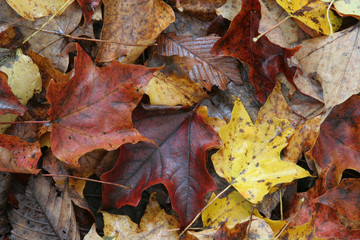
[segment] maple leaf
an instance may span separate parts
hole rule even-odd
[[[268,193],[272,186],[281,183],[290,182],[296,179],[310,176],[310,174],[305,170],[293,163],[281,161],[280,156],[281,150],[287,145],[286,138],[292,134],[293,130],[288,120],[284,119],[279,119],[275,117],[271,120],[263,122],[258,122],[253,126],[250,118],[240,100],[236,99],[231,119],[228,125],[220,129],[220,136],[223,141],[223,147],[211,157],[216,171],[218,175],[223,177],[233,186],[249,201],[256,204]]]
[[[350,28],[334,34],[331,38],[327,37],[319,37],[306,40],[302,42],[302,48],[297,52],[295,56],[299,61],[305,72],[309,74],[312,78],[320,82],[323,90],[323,97],[326,108],[330,108],[339,104],[345,101],[354,94],[358,94],[360,91],[360,81],[354,80],[355,79],[360,79],[360,69],[358,66],[358,62],[360,62],[360,53],[359,49],[360,41],[360,23]],[[337,48],[337,52],[333,50]]]
[[[10,113],[18,115],[23,115],[26,110],[26,108],[24,107],[13,93],[7,83],[8,78],[6,74],[0,71],[0,114],[5,114]]]
[[[360,127],[360,96],[355,95],[343,103],[333,108],[333,109],[322,124],[320,128],[320,133],[314,146],[311,150],[309,154],[319,165],[322,169],[331,168],[327,171],[326,182],[327,189],[338,185],[341,179],[343,171],[346,169],[352,169],[360,172],[360,162],[358,161],[360,158],[360,133],[359,135]]]
[[[132,186],[131,190],[115,188],[109,185],[104,186],[103,199],[103,207],[108,208],[116,204],[117,207],[121,207],[127,204],[136,206],[139,203],[143,190],[152,185],[160,183],[164,184],[168,190],[172,205],[179,215],[181,228],[190,223],[197,213],[201,210],[204,196],[207,192],[216,189],[216,184],[207,171],[205,166],[206,154],[205,154],[208,149],[219,146],[219,141],[217,135],[213,129],[204,122],[200,115],[192,111],[188,112],[177,111],[168,111],[161,114],[157,113],[142,113],[134,122],[137,129],[146,137],[154,141],[156,145],[146,142],[141,142],[135,145],[126,144],[119,149],[121,153],[117,163],[113,169],[102,176],[101,179],[105,181],[109,181]]]
[[[41,156],[40,146],[38,142],[32,143],[27,142],[22,140],[17,137],[8,135],[0,134],[0,171],[8,172],[27,173],[37,174],[40,170],[36,168],[38,162]]]
[[[188,57],[170,56],[162,56],[156,53],[149,61],[146,66],[151,67],[159,67],[165,65],[165,67],[154,73],[154,76],[143,90],[150,98],[150,104],[155,105],[161,105],[174,106],[179,105],[190,106],[200,101],[207,96],[207,95],[200,84],[189,79],[188,73],[194,65],[200,63],[196,60]]]
[[[342,19],[334,14],[332,10],[329,11],[329,15],[327,12],[327,4],[320,0],[306,0],[292,1],[290,2],[286,0],[277,0],[276,2],[289,13],[290,16],[294,18],[299,20],[309,27],[317,31],[326,35],[330,35],[331,33],[330,29],[329,22],[330,21],[332,25],[333,31],[335,31],[339,29],[342,23]]]
[[[336,187],[328,190],[322,195],[314,200],[314,202],[318,202],[326,205],[330,207],[349,219],[360,220],[360,211],[358,207],[359,205],[359,197],[360,193],[359,191],[360,187],[360,183],[359,179],[343,179],[340,184]]]
[[[222,90],[226,90],[227,83],[231,80],[238,84],[242,83],[242,78],[239,69],[240,63],[235,59],[227,57],[217,57],[210,53],[211,48],[215,42],[220,38],[214,35],[203,37],[199,37],[195,39],[190,35],[185,35],[177,36],[173,33],[168,34],[161,34],[157,40],[157,45],[153,47],[153,49],[163,55],[177,55],[185,57],[190,57],[200,61],[200,64],[195,66],[189,73],[191,79],[200,83],[205,88],[210,91],[213,85],[217,86]]]
[[[143,95],[136,89],[146,85],[152,76],[152,70],[143,66],[127,65],[114,61],[107,66],[102,68],[96,67],[89,57],[79,45],[77,45],[77,56],[75,60],[74,73],[73,77],[66,83],[60,83],[50,82],[47,92],[47,97],[51,106],[49,110],[49,115],[52,123],[51,138],[51,145],[54,155],[61,160],[73,165],[77,165],[77,159],[84,154],[95,149],[103,148],[107,150],[112,150],[117,148],[124,143],[134,143],[141,140],[147,141],[133,126],[131,119],[131,113]]]
[[[228,32],[220,39],[215,43],[211,51],[217,55],[234,57],[250,65],[249,79],[255,88],[257,98],[261,103],[265,102],[267,97],[271,92],[275,86],[277,73],[282,72],[284,73],[288,81],[294,85],[293,78],[298,67],[288,67],[287,59],[294,55],[300,48],[300,46],[290,49],[281,47],[270,42],[268,38],[265,35],[255,42],[252,40],[259,35],[258,29],[261,16],[261,8],[258,0],[243,0],[241,10],[231,23]]]
[[[152,0],[148,1],[136,0],[127,1],[125,2],[121,0],[104,0],[105,11],[104,26],[102,30],[101,39],[132,44],[145,44],[152,45],[160,33],[171,23],[175,20],[174,13],[170,6],[161,0]],[[126,58],[121,61],[125,63],[133,63],[137,58],[146,48],[146,46],[142,46],[138,47],[121,45],[112,43],[103,43],[102,41],[97,57],[97,61],[102,62],[109,62],[121,56],[126,56]]]

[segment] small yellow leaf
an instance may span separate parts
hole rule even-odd
[[[287,144],[287,138],[293,133],[293,128],[288,120],[275,118],[253,125],[249,116],[239,99],[236,99],[231,119],[228,125],[220,129],[220,136],[223,142],[223,146],[212,158],[216,172],[223,177],[243,195],[250,202],[256,204],[267,194],[272,187],[280,183],[290,182],[296,179],[311,176],[307,171],[293,163],[285,162],[280,159],[280,152]]]
[[[211,126],[217,132],[219,132],[219,129],[227,124],[226,123],[224,120],[214,117],[210,117],[208,116],[207,107],[205,106],[200,106],[199,108],[198,106],[197,113],[202,117],[205,122],[206,123]]]
[[[210,206],[203,211],[202,215],[203,227],[219,228],[225,221],[229,228],[233,228],[237,223],[241,223],[246,220],[250,217],[251,209],[251,205],[242,195],[235,191],[225,197],[220,199],[220,198],[216,199]],[[210,201],[215,198],[214,192],[211,197]]]
[[[62,6],[66,4],[66,5],[63,9],[59,14],[61,14],[67,8],[65,7],[69,6],[73,1],[74,0],[67,2],[67,0],[38,0],[34,1],[24,0],[6,0],[9,5],[21,16],[29,20],[35,20],[35,18],[39,18],[55,14]]]
[[[155,72],[153,77],[149,82],[145,88],[143,88],[145,94],[149,95],[150,99],[150,104],[155,105],[160,105],[175,106],[179,105],[186,106],[190,106],[208,96],[205,92],[200,84],[191,80],[188,73],[199,62],[195,59],[187,57],[171,56],[167,56],[155,55],[150,61],[148,65],[150,67],[158,67],[165,64],[165,67],[160,70]]]
[[[330,28],[327,17],[327,7],[328,5],[320,0],[315,0],[311,1],[307,0],[298,0],[294,1],[284,0],[276,0],[277,3],[289,13],[291,17],[295,18],[304,23],[304,24],[320,33],[327,35],[331,34]],[[334,32],[339,29],[342,23],[342,18],[338,17],[330,10],[329,13],[329,18],[332,25],[333,31]]]
[[[112,214],[106,212],[102,212],[104,221],[104,236],[111,237],[117,237],[115,238],[119,240],[122,239],[126,239],[126,235],[127,236],[134,233],[138,233],[141,231],[140,230],[137,224],[131,221],[131,220],[128,216],[124,215],[120,215]]]
[[[34,64],[30,57],[23,54],[21,48],[16,51],[16,58],[10,58],[3,62],[0,70],[7,74],[8,78],[8,84],[14,94],[24,106],[25,106],[32,96],[36,93],[41,91],[42,87],[42,82],[40,73],[38,68],[36,64]],[[0,122],[14,122],[18,115],[9,114],[5,114],[0,116]],[[3,133],[10,125],[0,125],[0,133]]]
[[[343,15],[348,16],[352,16],[360,20],[360,1],[356,0],[336,0],[334,3],[334,5],[336,9],[336,11]],[[323,0],[321,1],[327,2],[331,2],[331,0]]]

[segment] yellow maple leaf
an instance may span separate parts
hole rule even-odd
[[[220,136],[223,142],[223,147],[211,157],[216,171],[221,177],[223,177],[243,195],[250,203],[257,204],[265,196],[272,187],[280,183],[290,182],[296,179],[312,176],[307,171],[293,163],[282,161],[280,158],[280,152],[287,144],[287,139],[292,133],[294,129],[288,120],[275,118],[262,122],[258,122],[254,125],[240,100],[236,99],[231,119],[228,125],[220,129]]]
[[[276,2],[290,14],[290,16],[304,23],[304,24],[320,33],[327,35],[329,35],[333,32],[331,32],[327,17],[327,4],[319,0],[312,1],[306,0],[298,0],[294,1],[284,0],[276,0]],[[332,25],[332,28],[334,32],[339,29],[342,23],[342,18],[338,17],[330,10],[329,13],[329,18]]]

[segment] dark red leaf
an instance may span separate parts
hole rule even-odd
[[[6,114],[10,113],[18,115],[23,115],[26,110],[26,108],[21,104],[17,98],[12,92],[10,88],[7,83],[8,78],[6,74],[0,71],[0,114]]]
[[[360,220],[360,210],[358,206],[360,206],[360,183],[359,179],[343,179],[341,183],[337,187],[330,189],[322,195],[313,201],[324,204],[330,207],[346,217],[347,218],[356,220]]]
[[[104,174],[101,179],[105,181],[109,181],[132,186],[132,189],[124,189],[107,185],[104,187],[103,198],[103,208],[107,208],[112,207],[116,204],[119,208],[127,204],[136,206],[139,202],[143,191],[150,186],[156,184],[161,183],[165,185],[168,190],[173,207],[179,215],[181,227],[186,226],[202,208],[203,198],[206,193],[216,189],[216,185],[205,167],[206,155],[207,150],[220,144],[216,132],[209,126],[204,121],[201,116],[194,112],[170,111],[147,113],[143,110],[144,113],[134,121],[136,128],[145,136],[156,143],[156,145],[148,142],[141,142],[135,145],[127,144],[120,148],[120,156],[116,165],[112,170]]]
[[[326,177],[326,184],[327,188],[331,188],[337,186],[341,179],[342,174],[345,169],[352,169],[360,172],[360,111],[360,96],[354,95],[342,104],[335,107],[333,109],[321,126],[318,138],[311,152],[312,157],[315,159],[322,169],[330,168]]]
[[[294,55],[300,48],[300,46],[290,49],[284,48],[272,43],[266,36],[261,37],[256,43],[252,40],[259,35],[258,29],[261,16],[261,7],[258,0],[243,0],[241,10],[231,23],[228,32],[214,44],[211,52],[223,56],[231,56],[249,64],[250,66],[249,78],[256,90],[256,97],[261,103],[265,102],[268,96],[272,91],[275,85],[277,73],[282,72],[284,73],[288,81],[294,85],[293,78],[297,68],[288,66],[287,59]]]
[[[77,161],[80,156],[95,149],[103,148],[107,150],[113,150],[125,143],[134,143],[147,140],[133,126],[131,118],[131,114],[143,95],[137,89],[147,84],[152,77],[153,70],[139,65],[127,65],[114,61],[107,66],[102,68],[96,67],[89,56],[77,44],[77,56],[75,60],[74,75],[67,83],[60,83],[50,82],[47,93],[47,97],[51,106],[49,111],[49,115],[52,121],[51,143],[52,151],[56,157],[70,164],[77,165]]]
[[[84,18],[84,25],[87,25],[91,20],[92,16],[95,12],[96,7],[98,6],[101,0],[77,0],[77,1],[80,6],[81,7]]]

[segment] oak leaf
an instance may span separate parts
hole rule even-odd
[[[216,172],[223,177],[233,186],[249,201],[256,204],[266,195],[273,186],[280,183],[290,182],[296,179],[311,176],[308,172],[295,164],[280,160],[280,152],[287,144],[287,138],[293,133],[293,128],[288,120],[274,117],[271,121],[258,122],[254,125],[240,100],[236,99],[230,122],[224,127],[220,129],[220,136],[223,142],[223,146],[212,158]]]
[[[266,99],[275,86],[277,73],[282,72],[284,73],[288,81],[294,85],[293,78],[297,69],[296,67],[289,67],[287,60],[299,50],[300,46],[290,49],[281,47],[270,42],[268,38],[265,35],[255,42],[252,40],[259,35],[258,29],[261,17],[261,7],[258,0],[243,0],[241,10],[231,23],[228,32],[220,39],[215,43],[211,51],[216,54],[222,56],[231,56],[249,64],[250,66],[249,78],[255,89],[257,98],[261,103],[265,103]]]
[[[326,182],[326,187],[329,188],[337,186],[340,182],[344,169],[352,169],[360,172],[360,133],[360,96],[354,95],[342,104],[335,107],[333,109],[322,124],[320,128],[320,133],[314,146],[309,153],[310,157],[316,161],[322,169],[331,168],[327,171]]]
[[[198,82],[209,91],[211,90],[212,86],[217,86],[222,90],[226,90],[227,82],[232,81],[239,84],[243,82],[239,68],[240,64],[236,59],[234,59],[227,57],[217,57],[210,53],[213,44],[220,38],[213,35],[204,37],[199,37],[194,39],[192,35],[185,35],[177,36],[173,33],[168,34],[161,34],[157,40],[157,45],[153,47],[154,51],[158,52],[163,55],[178,55],[184,57],[190,57],[200,61],[200,64],[195,66],[189,73],[191,79]]]
[[[60,83],[50,82],[47,93],[47,97],[51,106],[49,110],[49,114],[52,124],[51,143],[52,151],[57,158],[70,164],[77,165],[77,161],[80,156],[95,149],[103,148],[107,150],[112,150],[117,148],[124,143],[135,143],[141,140],[147,140],[133,126],[131,119],[131,113],[143,95],[137,90],[148,83],[152,76],[152,70],[143,66],[127,65],[114,61],[107,66],[102,68],[96,67],[90,58],[78,44],[77,46],[77,56],[75,60],[74,73],[73,77],[66,83]]]
[[[206,156],[206,151],[212,148],[220,145],[216,132],[209,126],[204,121],[198,114],[193,111],[188,112],[178,111],[149,112],[139,111],[138,116],[134,119],[134,123],[137,129],[147,138],[154,141],[156,145],[148,142],[141,142],[135,145],[127,144],[120,148],[120,156],[114,168],[101,177],[102,180],[114,182],[132,187],[132,189],[122,189],[108,185],[104,186],[103,197],[103,208],[108,208],[114,206],[121,207],[127,204],[136,206],[140,201],[142,192],[149,186],[160,183],[164,184],[168,191],[173,208],[179,215],[181,227],[186,227],[202,208],[204,195],[208,192],[216,189],[216,184],[209,174],[205,166]]]
[[[327,37],[319,37],[306,40],[302,42],[302,48],[297,52],[295,56],[299,61],[305,72],[314,79],[320,82],[323,89],[323,97],[326,108],[330,108],[345,101],[354,94],[360,93],[360,81],[353,79],[360,79],[360,68],[357,66],[360,61],[360,53],[359,49],[360,43],[360,23],[352,27],[336,33],[331,38]]]
[[[26,108],[24,107],[13,93],[7,82],[8,78],[6,74],[0,71],[0,114],[5,114],[10,113],[18,115],[23,115],[26,110]]]
[[[122,56],[127,56],[120,62],[127,63],[133,63],[142,52],[146,49],[147,45],[152,45],[161,32],[171,23],[175,20],[174,13],[170,6],[161,0],[152,0],[148,1],[136,0],[127,1],[117,0],[105,0],[103,1],[105,8],[104,26],[102,30],[101,39],[102,40],[112,41],[133,44],[145,44],[145,46],[132,46],[120,45],[116,43],[106,43],[102,42],[97,57],[97,62],[109,62]]]
[[[154,77],[149,82],[146,87],[143,88],[145,94],[147,94],[150,98],[150,104],[154,105],[158,105],[177,106],[175,105],[191,106],[195,103],[200,102],[203,98],[207,97],[207,95],[200,84],[191,80],[190,79],[188,73],[193,67],[195,65],[199,63],[197,60],[188,57],[170,56],[162,56],[158,54],[154,54],[152,58],[147,63],[146,67],[160,67],[166,65],[162,69],[154,73]]]

